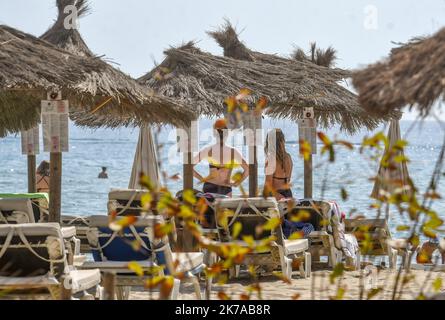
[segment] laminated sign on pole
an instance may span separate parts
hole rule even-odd
[[[39,148],[39,126],[35,127],[21,132],[21,138],[22,154],[27,155],[28,171],[28,193],[36,193],[36,155],[39,154],[40,149]]]
[[[312,199],[313,182],[312,163],[312,155],[317,153],[316,124],[313,108],[304,108],[304,112],[303,119],[299,119],[298,124],[299,138],[300,144],[306,142],[311,146],[311,151],[308,158],[304,160],[304,198],[308,199]],[[302,150],[302,148],[299,149]]]
[[[68,129],[69,119],[68,115],[69,107],[68,101],[61,99],[60,93],[57,93],[57,96],[53,95],[54,100],[43,100],[41,107],[43,133],[44,145],[44,152],[69,152],[68,139]],[[51,93],[48,98],[50,99]]]
[[[258,152],[257,147],[262,144],[262,119],[261,115],[257,115],[253,109],[244,117],[243,121],[244,129],[248,131],[245,134],[246,144],[248,147],[249,175],[249,197],[256,197],[258,194]]]
[[[62,100],[61,92],[52,92],[48,94],[47,100],[42,101],[42,124],[44,144],[44,152],[50,152],[50,185],[49,222],[60,222],[61,212],[61,188],[62,166],[62,152],[69,152],[68,140],[69,110],[69,105],[67,100]]]

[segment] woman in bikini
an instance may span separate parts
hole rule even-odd
[[[214,127],[217,142],[214,145],[207,147],[201,150],[194,160],[194,166],[206,159],[209,161],[209,175],[205,178],[194,169],[194,176],[202,182],[204,182],[203,189],[203,193],[211,193],[232,196],[232,187],[238,187],[248,176],[249,172],[248,165],[244,158],[236,149],[226,145],[226,142],[228,131],[226,126],[218,127],[215,125],[222,121],[216,121]],[[241,177],[235,181],[232,180],[232,171],[236,169],[239,165],[243,170]]]
[[[292,198],[293,196],[290,186],[292,176],[293,164],[291,156],[287,152],[285,146],[285,138],[283,132],[279,129],[274,129],[269,132],[266,139],[265,148],[266,161],[265,166],[265,190],[273,190],[277,200]]]
[[[293,198],[293,196],[290,185],[292,174],[293,163],[291,157],[287,152],[285,146],[285,138],[283,132],[279,129],[275,129],[268,133],[265,146],[266,162],[266,166],[265,173],[266,177],[265,188],[267,194],[271,196],[274,195],[277,200],[289,199]],[[286,216],[282,224],[283,235],[287,238],[295,232],[303,232],[303,237],[307,237],[314,229],[313,225],[305,221],[300,221],[296,222]]]
[[[49,193],[50,187],[50,164],[49,162],[44,160],[40,164],[37,169],[36,174],[36,191],[40,193]]]

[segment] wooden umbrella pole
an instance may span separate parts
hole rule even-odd
[[[310,154],[308,159],[304,161],[304,197],[307,199],[312,199],[313,193],[313,172],[312,159],[312,155]]]
[[[255,197],[257,196],[258,184],[258,171],[257,150],[257,146],[252,146],[250,147],[249,148],[249,197]]]
[[[187,140],[188,141],[187,150],[184,150],[183,178],[183,190],[193,190],[193,178],[192,147],[191,126],[186,128],[188,137]],[[190,231],[184,226],[182,232],[182,247],[181,245],[183,251],[189,252],[193,250],[193,237]]]
[[[72,290],[70,287],[71,284],[68,277],[67,276],[63,276],[61,279],[60,284],[60,300],[71,300],[72,298]]]
[[[189,190],[194,188],[193,183],[193,165],[191,164],[192,158],[192,153],[186,153],[184,156],[188,163],[184,163],[183,168],[184,174],[183,185],[183,189],[185,190]]]
[[[49,215],[49,222],[60,222],[61,216],[61,204],[62,166],[62,152],[50,152],[50,192]]]
[[[28,174],[28,193],[36,193],[36,155],[29,155],[27,156]]]
[[[187,148],[184,152],[183,177],[183,190],[188,190],[193,189],[193,166],[192,161],[193,157],[192,150],[192,140],[191,142],[192,136],[191,138],[192,130],[191,125],[185,129],[187,133]]]
[[[115,300],[116,279],[116,275],[110,272],[106,272],[103,274],[103,278],[102,283],[104,291],[104,295],[103,299],[106,300]]]

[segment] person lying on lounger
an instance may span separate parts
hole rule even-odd
[[[193,162],[194,166],[207,159],[209,163],[209,174],[206,178],[202,176],[194,169],[194,176],[202,182],[204,182],[203,188],[203,192],[231,196],[232,194],[232,187],[237,187],[248,177],[249,171],[248,164],[239,151],[225,144],[228,134],[228,130],[224,120],[219,120],[215,122],[214,128],[216,139],[216,143],[201,150],[195,158]],[[232,172],[237,170],[240,166],[243,170],[242,174],[234,180],[232,178]]]
[[[293,164],[291,156],[287,153],[285,143],[285,137],[281,129],[272,129],[268,134],[266,139],[265,148],[266,161],[265,168],[265,174],[266,178],[265,183],[265,189],[269,196],[271,192],[278,200],[286,199],[294,197],[290,186],[292,175]]]
[[[433,260],[433,255],[434,251],[438,250],[441,257],[441,263],[445,265],[445,251],[443,247],[441,246],[440,241],[438,238],[434,238],[436,239],[431,239],[423,243],[421,247],[416,256],[416,259],[417,263],[422,264],[432,264],[436,262],[434,261]]]

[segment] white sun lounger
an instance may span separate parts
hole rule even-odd
[[[91,252],[86,234],[89,227],[89,216],[80,216],[62,215],[61,220],[61,227],[66,228],[74,227],[76,231],[76,237],[80,242],[80,247],[79,252],[83,254]]]
[[[36,223],[32,205],[31,199],[21,199],[17,198],[11,199],[6,199],[0,198],[0,224],[13,224],[32,223]]]
[[[333,204],[326,201],[320,201],[305,199],[296,203],[292,210],[293,212],[305,211],[311,216],[307,222],[312,224],[315,230],[311,232],[308,236],[310,240],[310,250],[313,260],[319,262],[321,256],[328,256],[328,266],[332,268],[338,263],[341,263],[344,257],[347,266],[360,270],[360,252],[357,241],[353,235],[345,232],[345,224],[341,217],[338,216],[338,212],[333,212]]]
[[[19,224],[34,223],[39,222],[35,220],[39,215],[41,219],[41,214],[37,215],[34,213],[32,200],[28,198],[11,198],[7,199],[0,199],[0,224]],[[85,257],[80,255],[81,242],[76,236],[76,229],[70,226],[61,228],[61,232],[64,239],[68,255],[68,261],[70,265],[77,264],[82,261]]]
[[[109,216],[112,213],[116,213],[123,216],[128,215],[140,216],[142,211],[141,202],[141,196],[147,192],[146,190],[126,189],[111,189],[108,196],[107,211]],[[90,216],[62,215],[61,220],[61,224],[65,227],[74,226],[76,229],[77,237],[81,242],[81,253],[88,253],[91,251],[86,234],[89,228]]]
[[[108,214],[114,212],[118,215],[126,216],[124,215],[140,216],[143,210],[141,203],[142,196],[148,192],[147,190],[129,189],[112,189],[109,193],[107,206],[108,210]]]
[[[142,197],[148,192],[147,190],[135,189],[111,189],[108,196],[108,204],[107,202],[108,215],[115,214],[118,216],[142,216],[153,213],[144,211],[141,201]],[[173,244],[177,242],[177,236],[176,232],[169,235],[170,243]],[[176,224],[174,219],[173,219],[167,221],[174,224],[174,228],[176,229]],[[163,218],[169,219],[167,216]]]
[[[48,202],[46,196],[42,194],[0,194],[0,223],[13,223],[17,224],[22,223],[48,222]]]
[[[242,230],[239,236],[252,236],[257,242],[263,238],[272,235],[276,235],[276,240],[273,244],[270,252],[247,254],[242,265],[261,265],[268,266],[272,268],[280,267],[284,276],[289,279],[292,277],[292,261],[296,259],[300,260],[300,275],[304,278],[309,277],[311,272],[311,256],[308,250],[308,239],[285,240],[280,226],[273,232],[266,232],[261,235],[256,235],[256,227],[264,224],[270,219],[276,217],[280,218],[280,213],[277,201],[273,198],[232,198],[228,199],[218,199],[215,204],[215,214],[229,208],[234,214],[228,218],[228,231],[217,222],[219,237],[221,242],[235,242],[241,245],[249,246],[247,243],[241,240],[231,238],[232,228],[235,222],[240,222],[242,226]],[[239,272],[239,266],[236,267],[235,277]]]
[[[197,299],[201,299],[201,294],[198,276],[204,269],[203,254],[199,252],[181,253],[172,253],[167,236],[162,239],[155,239],[153,231],[155,223],[163,223],[163,218],[159,216],[150,216],[142,217],[133,225],[128,227],[121,233],[113,231],[109,228],[109,219],[105,216],[91,216],[90,221],[90,228],[87,235],[96,262],[87,262],[80,268],[98,268],[102,271],[112,271],[117,274],[116,285],[118,299],[127,299],[132,286],[142,287],[147,280],[146,276],[138,276],[128,268],[129,261],[137,261],[141,267],[146,268],[162,265],[166,266],[165,272],[170,274],[183,273],[184,278],[174,280],[174,286],[169,299],[176,299],[179,291],[179,287],[182,282],[189,282],[193,284]],[[141,247],[137,252],[129,243],[137,240]],[[115,219],[122,219],[122,216]]]
[[[412,248],[410,248],[409,242],[405,239],[396,239],[392,238],[387,219],[345,219],[346,232],[359,234],[364,232],[359,229],[364,227],[367,228],[367,232],[370,239],[371,248],[365,252],[363,252],[364,255],[375,256],[388,256],[389,266],[392,269],[396,268],[397,262],[397,256],[402,256],[404,268],[408,270],[411,264],[409,260]],[[360,245],[366,240],[360,239],[363,237],[357,236]]]
[[[92,296],[85,292],[90,289],[98,289],[100,281],[100,271],[96,269],[81,271],[77,270],[69,264],[65,247],[65,240],[59,225],[55,223],[35,223],[33,224],[16,224],[0,225],[0,291],[5,291],[4,299],[19,298],[30,298],[49,297],[56,299],[61,299],[62,286],[73,295],[79,294],[84,298]],[[73,230],[65,230],[65,237],[72,237]],[[100,289],[96,292],[100,295]]]

